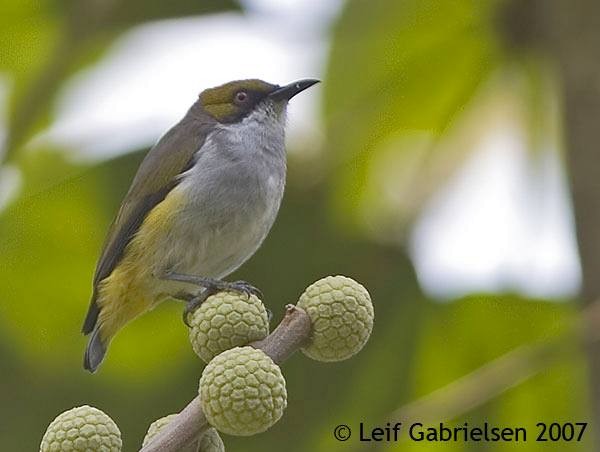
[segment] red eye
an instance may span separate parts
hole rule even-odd
[[[248,96],[246,92],[244,91],[240,91],[236,93],[235,98],[236,102],[241,103],[245,102],[247,100]]]

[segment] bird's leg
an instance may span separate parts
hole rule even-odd
[[[240,281],[229,282],[217,279],[184,274],[171,272],[169,272],[160,277],[162,279],[187,283],[192,284],[214,291],[214,293],[225,291],[231,291],[243,293],[249,296],[254,295],[260,298],[263,296],[261,291],[247,282],[239,280]]]
[[[199,294],[186,298],[187,304],[184,313],[184,321],[187,325],[187,315],[197,309],[203,301],[204,301],[210,296],[219,292],[226,291],[232,291],[245,294],[249,299],[250,295],[254,295],[261,299],[263,298],[262,292],[257,288],[245,281],[228,282],[217,279],[177,273],[173,272],[168,272],[159,277],[162,279],[192,284],[196,285],[205,289]]]

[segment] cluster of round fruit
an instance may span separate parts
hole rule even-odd
[[[232,435],[251,435],[265,431],[280,419],[287,405],[286,383],[280,368],[267,353],[248,344],[265,339],[269,333],[269,316],[262,302],[254,295],[248,297],[232,292],[222,292],[208,298],[189,318],[189,337],[195,353],[207,364],[202,373],[199,386],[200,403],[210,427],[201,437],[198,443],[188,447],[190,452],[215,452],[224,450],[224,445],[217,431]],[[330,276],[313,283],[302,294],[296,306],[307,313],[311,323],[311,333],[300,350],[311,359],[328,362],[345,360],[360,351],[367,341],[372,330],[374,313],[369,293],[362,285],[345,276]],[[94,408],[86,406],[72,409],[58,416],[49,426],[43,438],[40,451],[97,451],[116,452],[121,450],[121,439],[118,427],[106,414]],[[171,415],[153,422],[144,439],[144,446],[150,443],[156,436],[177,415]]]

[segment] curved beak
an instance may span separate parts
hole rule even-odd
[[[269,97],[277,101],[283,101],[281,100],[289,101],[291,98],[315,84],[320,82],[320,80],[314,79],[304,79],[302,80],[296,81],[284,86],[277,88],[269,94]]]

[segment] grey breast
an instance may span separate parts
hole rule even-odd
[[[256,251],[265,238],[274,222],[282,198],[285,182],[285,161],[265,154],[259,146],[247,147],[252,143],[236,141],[235,136],[221,133],[209,138],[197,155],[196,163],[185,176],[180,188],[189,191],[185,196],[189,200],[178,224],[178,235],[183,235],[189,248],[183,252],[180,270],[193,272],[205,276],[221,278],[234,271]]]

